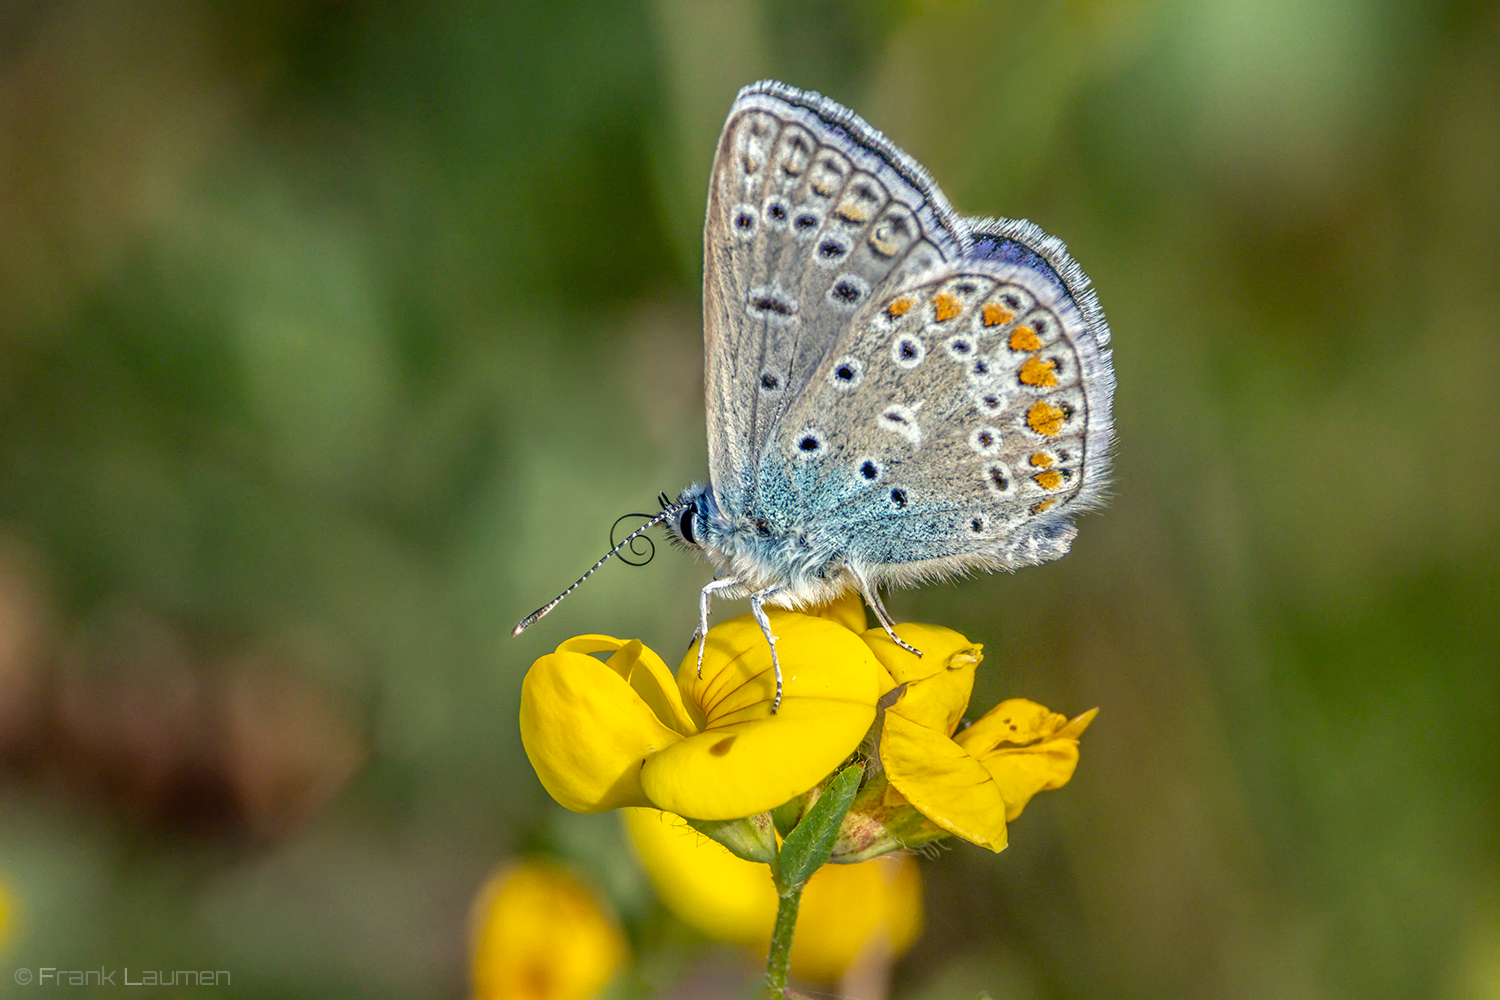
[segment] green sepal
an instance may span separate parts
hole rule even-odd
[[[883,772],[874,776],[858,793],[846,814],[830,852],[829,863],[836,864],[858,863],[897,850],[910,849],[950,835],[908,804],[892,807],[883,804],[888,784]]]
[[[760,813],[752,816],[733,820],[700,820],[685,818],[687,823],[698,832],[721,844],[737,857],[747,861],[771,865],[774,871],[777,860],[777,848],[775,828],[769,813]]]
[[[784,838],[794,829],[805,813],[810,796],[807,792],[791,799],[774,809],[770,813],[778,833]]]

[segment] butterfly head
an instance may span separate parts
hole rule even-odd
[[[670,500],[664,493],[661,499],[664,510],[676,508],[676,512],[664,523],[674,541],[686,548],[702,551],[705,547],[705,541],[715,536],[722,528],[723,516],[718,507],[711,486],[696,482],[682,491],[675,500]]]

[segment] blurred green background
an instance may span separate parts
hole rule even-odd
[[[533,658],[579,631],[639,636],[672,658],[687,640],[706,567],[666,548],[647,569],[612,566],[521,640],[508,628],[598,557],[613,519],[706,474],[701,378],[701,222],[713,142],[736,89],[768,75],[846,102],[927,166],[961,212],[1026,217],[1065,239],[1096,284],[1115,333],[1119,451],[1112,506],[1084,519],[1071,556],[1042,568],[893,596],[897,616],[948,624],[987,644],[975,705],[1024,694],[1070,714],[1101,706],[1072,786],[1032,804],[999,857],[962,844],[926,863],[928,931],[894,975],[895,998],[1453,998],[1500,998],[1500,574],[1500,8],[1461,0],[1133,0],[1115,3],[597,2],[8,2],[0,12],[0,876],[10,911],[0,993],[27,995],[8,970],[40,966],[227,967],[238,997],[453,997],[466,993],[464,918],[485,872],[514,852],[549,848],[592,872],[624,917],[641,960],[630,990],[675,995],[708,950],[654,904],[609,818],[573,818],[550,803],[522,754],[516,724],[520,677]]]

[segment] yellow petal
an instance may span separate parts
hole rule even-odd
[[[768,867],[738,859],[720,845],[696,833],[677,816],[648,809],[626,809],[622,814],[630,840],[664,905],[686,923],[713,939],[741,943],[764,956],[777,908],[777,898]],[[837,980],[854,960],[871,948],[883,948],[896,957],[906,951],[920,933],[922,915],[920,874],[913,857],[888,856],[853,865],[828,865],[816,872],[804,890],[791,957],[793,976],[826,982]]]
[[[1006,803],[1008,820],[1016,819],[1033,796],[1042,791],[1060,788],[1072,778],[1079,758],[1078,739],[1097,713],[1095,709],[1069,722],[1065,717],[1027,699],[1010,699],[999,704],[973,725],[955,737],[956,742],[977,758],[994,779]]]
[[[682,700],[681,693],[671,672],[659,655],[638,640],[625,641],[606,635],[581,635],[565,641],[558,648],[558,652],[573,651],[584,653],[613,652],[606,664],[628,682],[651,708],[659,720],[683,735],[690,735],[698,730]]]
[[[623,934],[589,889],[567,870],[551,863],[531,861],[509,866],[492,877],[480,892],[472,916],[472,977],[476,1000],[587,1000],[597,994],[619,970],[627,955]]]
[[[622,817],[633,848],[663,904],[688,924],[713,939],[749,944],[768,936],[779,903],[768,866],[742,860],[690,827],[678,816],[653,809],[623,809]]]
[[[920,935],[922,923],[922,889],[920,872],[914,856],[890,854],[852,865],[826,865],[815,873],[804,890],[791,955],[792,975],[825,983],[837,982],[855,960],[875,949],[892,958],[901,956]]]
[[[519,724],[524,748],[544,787],[561,804],[576,812],[598,812],[629,805],[650,805],[640,783],[641,765],[651,754],[681,741],[681,736],[659,720],[650,706],[615,669],[580,651],[561,650],[537,659],[523,681]],[[622,648],[628,644],[614,639]]]
[[[897,684],[906,683],[906,688],[890,711],[946,735],[952,733],[967,707],[977,666],[982,661],[982,645],[970,641],[959,633],[940,626],[904,623],[896,627],[897,635],[923,653],[920,658],[899,646],[880,628],[868,630],[862,637]]]
[[[957,741],[979,753],[1005,743],[1018,746],[1027,745],[1052,736],[1067,722],[1066,717],[1028,699],[1015,698],[1001,702],[956,737]]]
[[[851,590],[829,603],[808,609],[805,613],[810,616],[824,618],[842,626],[856,633],[864,633],[869,626],[864,602],[857,592]]]
[[[9,887],[4,881],[0,881],[0,951],[3,951],[12,930],[13,914],[13,908],[12,897],[9,891]]]
[[[687,700],[704,712],[704,730],[648,759],[641,773],[642,787],[654,806],[697,819],[731,819],[769,810],[816,785],[858,746],[874,719],[879,690],[877,662],[857,634],[826,620],[771,608],[770,617],[784,674],[783,700],[775,716],[770,711],[775,688],[769,646],[751,615],[742,616],[715,627],[709,634],[702,678],[697,677],[695,648],[685,656],[676,676]]]
[[[881,738],[880,754],[889,782],[921,813],[951,834],[998,852],[1006,846],[1006,803],[997,784],[982,764],[946,735],[887,711]]]
[[[769,643],[751,614],[728,620],[710,630],[705,648],[701,678],[696,673],[696,648],[686,654],[676,674],[685,700],[701,708],[707,726],[768,715],[776,687]],[[777,608],[767,609],[784,677],[784,697],[814,697],[873,704],[878,664],[862,637],[827,620]]]

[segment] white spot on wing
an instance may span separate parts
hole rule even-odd
[[[917,419],[916,408],[894,403],[885,406],[881,411],[876,422],[883,428],[907,439],[914,448],[919,447],[922,439],[922,432]]]
[[[992,426],[982,426],[974,430],[969,437],[969,443],[971,448],[982,457],[992,457],[1001,451],[1002,443],[1000,431]]]
[[[800,460],[806,461],[818,458],[828,450],[825,436],[819,430],[812,428],[807,428],[793,436],[791,445],[793,456]]]
[[[842,391],[855,388],[861,384],[864,376],[864,364],[858,358],[846,355],[834,362],[829,371],[828,379],[831,385]]]
[[[922,341],[912,334],[902,334],[893,340],[891,348],[891,356],[893,361],[898,367],[910,370],[920,365],[925,358],[926,348]]]

